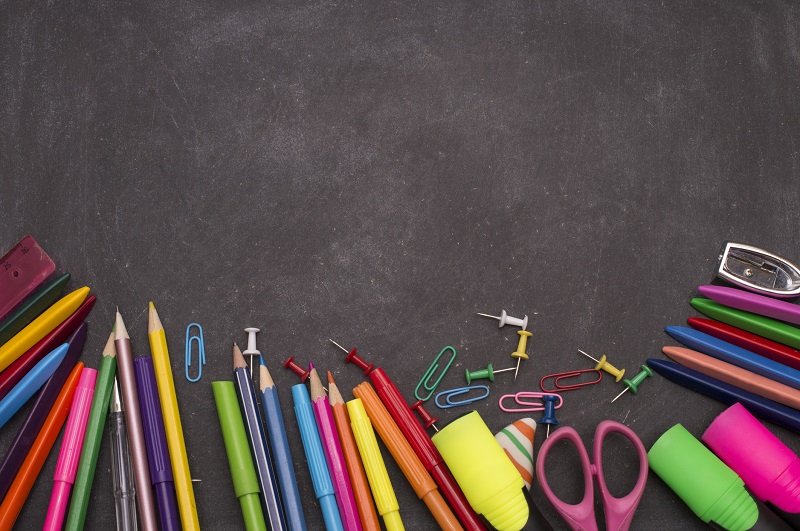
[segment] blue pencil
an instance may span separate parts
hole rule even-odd
[[[4,425],[42,386],[52,376],[63,360],[69,347],[69,343],[64,343],[48,354],[28,372],[0,402],[0,428]]]
[[[288,528],[292,531],[306,531],[306,524],[303,512],[301,500],[297,484],[290,448],[280,407],[277,390],[262,357],[261,356],[259,381],[262,405],[270,445],[279,485]]]
[[[648,359],[647,363],[655,372],[677,384],[715,399],[729,405],[739,402],[754,415],[794,431],[800,433],[800,411],[795,410],[708,376],[674,362],[657,359]]]
[[[719,359],[789,386],[800,389],[800,371],[774,361],[712,336],[691,328],[676,326],[669,326],[664,329],[672,337],[689,348]]]
[[[336,500],[335,495],[312,407],[308,390],[302,382],[291,387],[295,413],[301,433],[301,437],[312,480],[315,494],[319,501],[327,531],[344,531]]]

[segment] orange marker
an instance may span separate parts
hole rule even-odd
[[[361,400],[376,431],[405,475],[417,495],[427,506],[440,526],[444,530],[464,530],[460,523],[444,500],[435,483],[387,410],[371,385],[366,381],[353,389],[353,395]]]
[[[80,361],[75,366],[68,377],[46,419],[42,428],[34,441],[13,482],[5,498],[0,506],[0,531],[11,531],[22,508],[54,444],[67,417],[74,393],[79,381],[84,364]]]
[[[351,428],[346,406],[330,371],[327,372],[329,400],[351,482],[351,485],[356,502],[363,530],[368,531],[377,531],[381,530],[370,489],[353,433]]]

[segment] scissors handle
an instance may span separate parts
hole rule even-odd
[[[594,466],[590,463],[587,451],[577,432],[572,427],[562,427],[556,431],[545,441],[540,450],[536,463],[536,471],[537,477],[546,497],[572,530],[579,531],[598,531],[594,509],[594,496],[592,475]],[[550,488],[545,475],[545,463],[547,455],[551,447],[562,439],[566,439],[573,443],[578,453],[584,478],[584,497],[578,504],[569,504],[560,499]]]
[[[629,529],[634,514],[643,494],[648,474],[648,463],[646,450],[642,442],[632,430],[623,424],[607,420],[598,425],[593,444],[593,455],[595,471],[604,509],[607,531],[625,531]],[[636,450],[639,460],[639,475],[636,483],[630,493],[620,499],[611,495],[605,480],[602,463],[602,449],[603,441],[609,433],[618,433],[630,440]],[[561,428],[557,433],[565,428]]]

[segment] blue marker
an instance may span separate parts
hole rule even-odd
[[[69,343],[64,343],[48,354],[28,372],[0,402],[0,427],[10,420],[17,411],[38,391],[57,369],[63,360],[69,347]]]
[[[320,504],[327,531],[343,531],[343,526],[336,501],[333,487],[324,454],[308,391],[305,385],[301,383],[291,387],[295,413],[301,434],[302,442],[309,468],[315,494]]]
[[[664,329],[672,337],[689,348],[722,360],[773,380],[795,388],[800,389],[800,371],[769,359],[691,328],[675,326],[669,326]]]

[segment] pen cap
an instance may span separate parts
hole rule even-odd
[[[529,518],[529,507],[523,491],[525,484],[521,476],[480,416],[477,411],[473,411],[452,422],[432,437],[432,441],[441,454],[469,503],[476,512],[485,516],[489,523],[499,531],[516,531],[523,528]]]
[[[762,501],[767,501],[784,511],[791,513],[800,513],[800,459],[738,402],[721,414],[713,421],[701,438],[714,452],[723,461],[740,476],[753,494]]]
[[[707,523],[711,520],[728,531],[744,531],[752,528],[758,518],[758,509],[754,500],[745,489],[743,481],[698,440],[685,429],[680,423],[668,430],[657,440],[648,453],[649,466],[689,507],[700,519]]]

